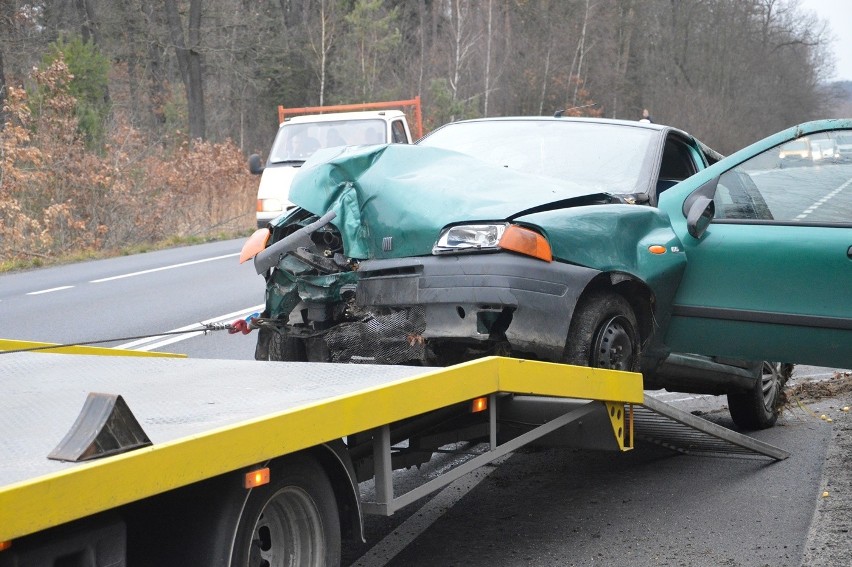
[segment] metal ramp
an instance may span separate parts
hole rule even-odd
[[[633,407],[633,438],[653,443],[684,454],[701,454],[717,456],[755,457],[768,457],[777,461],[789,458],[789,452],[743,434],[733,431],[684,411],[646,395],[643,404]]]
[[[441,488],[477,468],[531,443],[552,447],[559,446],[589,449],[625,451],[633,449],[635,439],[649,442],[683,454],[749,458],[769,458],[776,461],[785,459],[790,455],[787,451],[703,419],[646,395],[631,403],[521,395],[508,396],[500,403],[493,393],[489,398],[488,448],[475,456],[467,449],[459,453],[472,456],[467,461],[447,470],[437,477],[400,495],[396,495],[393,480],[393,457],[398,448],[392,446],[388,427],[384,426],[373,431],[375,500],[362,503],[363,512],[371,514],[388,515]],[[498,420],[504,427],[508,422],[523,423],[526,429],[510,439],[498,442]]]

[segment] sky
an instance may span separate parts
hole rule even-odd
[[[816,13],[819,18],[827,21],[835,40],[830,49],[835,54],[835,67],[834,76],[828,80],[837,80],[852,81],[852,0],[799,0],[799,4],[802,9]]]

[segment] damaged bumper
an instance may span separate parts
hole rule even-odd
[[[383,308],[413,308],[425,318],[423,337],[431,343],[452,342],[459,344],[508,344],[512,352],[554,361],[561,360],[570,321],[578,298],[588,283],[601,272],[587,268],[555,262],[548,263],[508,253],[430,257],[363,261],[360,266],[356,297],[357,305],[368,309]]]

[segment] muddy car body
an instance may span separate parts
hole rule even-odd
[[[715,331],[701,311],[678,301],[681,284],[691,268],[689,249],[715,231],[715,209],[763,224],[773,220],[766,202],[748,170],[731,169],[718,196],[703,184],[680,183],[716,170],[704,183],[717,183],[723,168],[713,164],[721,157],[686,133],[666,126],[612,120],[522,118],[479,120],[446,125],[412,147],[378,146],[340,149],[315,156],[305,166],[293,186],[293,200],[302,208],[273,222],[270,243],[254,262],[267,279],[267,328],[258,343],[258,357],[343,362],[449,364],[493,353],[558,362],[643,371],[647,386],[741,397],[745,425],[761,426],[761,415],[774,422],[771,405],[790,366],[763,363],[758,360],[798,361],[794,352],[714,340],[705,348],[701,338]],[[838,343],[820,354],[816,345],[803,358],[835,361],[848,355]],[[682,340],[670,333],[674,316],[683,333],[693,333],[689,321],[700,318],[699,337]],[[849,319],[840,322],[831,341],[850,341]],[[780,137],[759,151],[777,157],[778,147],[789,138]],[[756,289],[743,295],[755,298],[769,291]]]

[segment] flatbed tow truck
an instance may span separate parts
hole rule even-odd
[[[620,451],[630,450],[639,438],[679,451],[785,459],[788,453],[644,396],[640,374],[496,357],[490,357],[446,368],[317,363],[208,360],[133,356],[136,351],[76,347],[61,355],[17,351],[33,344],[0,341],[0,565],[110,566],[136,565],[339,565],[341,538],[363,539],[362,514],[389,515],[481,466],[530,443]],[[434,455],[461,446],[468,455],[463,463],[403,495],[396,493],[392,471],[427,463]],[[362,501],[359,483],[373,479],[375,501]]]

